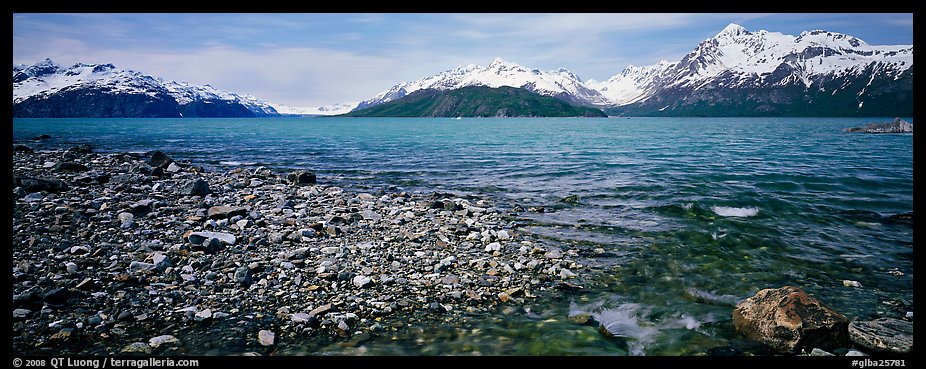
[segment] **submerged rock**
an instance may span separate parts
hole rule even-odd
[[[261,345],[266,346],[270,346],[274,345],[275,341],[275,335],[273,332],[266,330],[260,330],[258,334],[258,341]]]
[[[845,129],[844,132],[863,133],[913,133],[913,124],[910,123],[900,118],[895,118],[892,122],[886,123],[875,123],[869,124],[863,127],[854,127]]]
[[[880,318],[872,321],[853,321],[848,327],[849,336],[854,344],[873,351],[879,352],[904,354],[913,352],[913,326],[912,322],[890,318]]]
[[[780,352],[789,353],[797,353],[814,348],[829,350],[846,346],[849,338],[847,318],[829,308],[799,288],[791,286],[786,286],[781,288],[761,290],[754,296],[740,302],[733,311],[733,322],[737,332],[749,338],[763,343]]]

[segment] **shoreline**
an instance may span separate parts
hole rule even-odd
[[[298,171],[280,175],[262,167],[206,172],[202,167],[175,162],[163,154],[96,153],[86,145],[63,150],[33,152],[14,148],[15,207],[13,213],[13,351],[28,355],[73,354],[142,354],[165,355],[270,353],[317,342],[356,345],[378,337],[387,337],[413,325],[444,324],[465,325],[468,320],[491,316],[494,310],[541,298],[545,291],[574,288],[585,266],[579,264],[576,252],[520,231],[490,200],[441,194],[413,194],[383,190],[373,194],[314,183],[314,174]]]

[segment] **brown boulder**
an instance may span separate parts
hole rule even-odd
[[[761,290],[754,296],[739,303],[733,311],[733,322],[737,332],[753,340],[759,341],[780,352],[787,353],[799,353],[803,350],[809,351],[814,348],[829,350],[848,346],[849,339],[847,318],[827,307],[799,288],[791,286],[786,286],[781,288]]]

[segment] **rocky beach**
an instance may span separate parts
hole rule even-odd
[[[541,239],[521,234],[506,214],[484,199],[443,194],[411,194],[403,192],[358,193],[316,183],[315,175],[307,170],[278,174],[262,167],[209,172],[194,163],[178,163],[161,151],[145,153],[96,153],[88,144],[58,151],[36,151],[18,144],[14,150],[13,269],[13,350],[25,354],[266,354],[305,341],[336,342],[349,346],[416,326],[439,323],[464,326],[468,320],[486,319],[486,312],[502,305],[517,306],[550,290],[582,288],[574,282],[584,267],[577,262],[577,250],[548,245]]]

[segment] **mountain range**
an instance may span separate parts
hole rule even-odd
[[[472,65],[456,68],[414,81],[400,83],[357,105],[357,109],[388,102],[422,89],[448,90],[467,86],[516,87],[582,105],[604,108],[613,115],[704,115],[708,116],[779,115],[912,115],[913,45],[874,46],[852,36],[819,30],[803,32],[797,36],[762,30],[751,32],[736,24],[730,24],[715,36],[698,44],[693,51],[675,62],[661,61],[652,65],[639,67],[632,65],[605,81],[584,80],[564,68],[552,71],[532,69],[497,58],[486,67]]]
[[[506,86],[495,87],[479,86],[467,86],[449,90],[425,89],[415,91],[401,98],[361,109],[357,109],[344,115],[351,117],[608,117],[600,109],[573,105],[563,100],[529,91],[525,89]]]
[[[629,66],[606,81],[584,80],[564,67],[550,72],[529,68],[497,58],[486,66],[462,66],[413,81],[402,82],[360,103],[340,103],[325,107],[303,108],[271,103],[249,95],[242,95],[213,88],[166,80],[105,64],[78,64],[65,69],[48,59],[31,66],[13,66],[13,102],[15,117],[253,117],[295,114],[302,115],[334,115],[363,109],[396,100],[422,90],[448,91],[470,86],[515,87],[577,105],[601,108],[610,115],[673,116],[912,116],[913,45],[886,46],[870,45],[853,36],[819,30],[803,32],[797,36],[762,30],[752,31],[731,23],[715,36],[705,40],[677,62],[663,61],[647,66]]]

